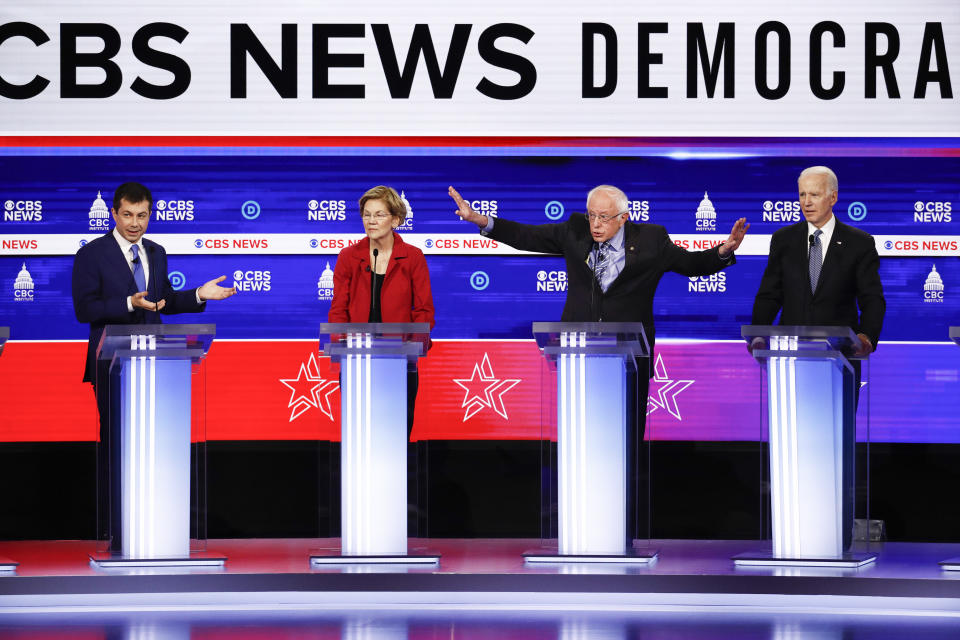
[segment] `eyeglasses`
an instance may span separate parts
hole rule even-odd
[[[606,224],[612,220],[621,216],[628,212],[624,211],[619,213],[611,215],[601,215],[592,213],[588,213],[587,216],[590,222],[599,220],[602,224]]]
[[[374,214],[364,212],[361,216],[362,220],[376,220],[378,223],[390,217],[390,214],[381,212]]]

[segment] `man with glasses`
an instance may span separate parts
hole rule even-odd
[[[564,222],[533,225],[478,214],[451,185],[448,192],[458,206],[457,213],[462,219],[476,224],[483,234],[518,249],[565,256],[567,277],[567,296],[561,319],[565,322],[642,322],[652,352],[655,341],[653,301],[657,286],[664,273],[671,271],[687,276],[701,276],[716,273],[735,262],[734,252],[740,245],[749,227],[744,217],[737,220],[727,240],[712,249],[690,252],[674,244],[663,226],[628,221],[628,197],[616,186],[600,185],[591,190],[587,197],[587,215],[573,214]],[[650,357],[648,375],[636,376],[636,407],[630,407],[636,427],[633,435],[637,444],[643,441],[648,389],[655,359]],[[628,511],[635,509],[635,500],[629,500]]]
[[[567,270],[567,296],[561,319],[565,322],[605,321],[610,322],[643,322],[652,349],[654,341],[653,300],[657,285],[664,273],[671,271],[687,276],[711,275],[736,262],[733,253],[740,245],[749,226],[744,217],[737,220],[727,240],[715,248],[692,252],[675,245],[662,225],[629,222],[627,196],[618,187],[602,185],[592,188],[587,197],[587,215],[573,214],[564,222],[530,225],[476,213],[452,186],[448,192],[458,205],[457,213],[462,219],[477,224],[483,234],[517,249],[564,256]]]

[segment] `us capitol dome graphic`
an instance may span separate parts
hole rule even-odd
[[[32,299],[34,287],[34,282],[31,275],[26,268],[25,263],[22,263],[22,268],[15,280],[14,287],[16,301]]]
[[[715,220],[717,216],[715,208],[709,199],[706,190],[704,196],[697,209],[696,214],[697,220]]]
[[[936,271],[936,267],[934,264],[931,271],[927,277],[924,286],[925,295],[928,292],[944,292],[944,286],[940,274]]]
[[[333,289],[334,285],[333,276],[334,278],[334,272],[330,267],[329,260],[318,281],[317,285],[318,289]]]
[[[89,212],[89,217],[91,220],[98,219],[105,219],[110,217],[110,212],[105,202],[102,198],[101,192],[99,190],[96,199],[94,200]]]
[[[406,212],[406,216],[404,220],[401,224],[401,227],[407,227],[412,225],[414,216],[411,205],[409,201],[405,196],[404,192],[402,189],[400,196],[402,202],[405,208]]]

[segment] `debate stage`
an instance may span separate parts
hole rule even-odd
[[[778,568],[735,568],[732,556],[765,549],[762,541],[654,540],[649,545],[659,551],[658,560],[646,566],[609,564],[525,565],[520,554],[541,545],[538,539],[412,539],[410,546],[441,554],[440,564],[432,567],[361,566],[325,566],[311,569],[310,554],[331,552],[336,539],[209,540],[208,550],[228,556],[224,568],[93,568],[87,556],[97,550],[93,541],[33,541],[0,543],[0,554],[20,562],[16,570],[0,577],[0,615],[67,614],[170,610],[187,612],[248,611],[430,610],[555,611],[672,611],[838,613],[872,616],[895,615],[960,618],[960,571],[944,571],[938,562],[960,555],[960,544],[876,543],[854,549],[878,554],[876,562],[859,569],[782,567]]]

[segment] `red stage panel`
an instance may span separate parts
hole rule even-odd
[[[98,438],[98,426],[96,404],[92,386],[82,382],[86,342],[27,343],[11,341],[6,344],[0,362],[0,442],[92,441]]]

